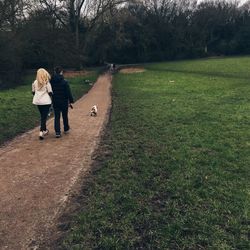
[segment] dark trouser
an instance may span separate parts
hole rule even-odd
[[[61,105],[55,105],[55,103],[53,107],[54,109],[54,117],[55,115],[54,122],[54,126],[56,134],[60,134],[61,130],[60,129],[60,116],[62,112],[63,123],[64,127],[64,131],[68,131],[69,130],[68,117],[68,105],[63,104]]]
[[[40,113],[40,131],[46,131],[46,123],[49,111],[49,109],[51,105],[39,105],[37,106]]]

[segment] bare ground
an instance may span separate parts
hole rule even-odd
[[[145,71],[146,70],[142,67],[132,67],[130,68],[125,68],[120,70],[121,73],[126,74],[140,73]]]
[[[83,70],[79,71],[73,71],[67,70],[64,74],[65,77],[67,78],[78,77],[83,76],[87,76],[91,74],[91,71],[87,71]]]
[[[103,75],[98,80],[90,91],[74,105],[74,109],[69,114],[71,130],[69,134],[65,135],[63,134],[62,138],[56,139],[53,132],[53,120],[48,121],[48,127],[51,132],[43,141],[38,141],[38,128],[28,132],[15,139],[0,149],[0,241],[0,249],[22,250],[23,249],[41,249],[39,245],[47,238],[64,208],[69,196],[76,187],[80,180],[89,172],[92,161],[91,157],[99,142],[101,133],[106,124],[111,104],[111,97],[110,93],[111,83],[111,79],[110,75]],[[93,104],[98,104],[99,109],[97,117],[92,117],[88,114]]]

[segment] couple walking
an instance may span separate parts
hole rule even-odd
[[[64,79],[63,75],[63,71],[61,67],[56,67],[52,79],[50,75],[45,69],[41,68],[37,70],[36,80],[32,83],[33,104],[37,106],[40,113],[40,129],[39,136],[40,140],[44,139],[44,136],[50,133],[46,127],[46,123],[49,111],[51,104],[53,104],[54,114],[54,127],[56,135],[56,139],[61,137],[60,121],[61,114],[62,114],[64,129],[65,134],[70,130],[68,119],[68,109],[69,105],[72,108],[73,99],[70,88],[68,82]]]

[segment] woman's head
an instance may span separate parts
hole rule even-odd
[[[38,83],[38,87],[41,88],[48,83],[51,77],[50,76],[50,75],[45,69],[41,68],[37,70],[37,72],[36,79]]]

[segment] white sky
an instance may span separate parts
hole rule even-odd
[[[239,0],[242,5],[244,3],[248,1],[246,0]],[[198,3],[203,1],[205,0],[198,0]]]

